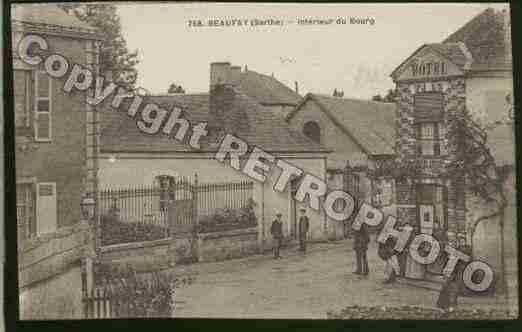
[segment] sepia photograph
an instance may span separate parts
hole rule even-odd
[[[5,193],[16,197],[16,245],[19,320],[62,320],[144,318],[314,319],[327,320],[510,320],[519,318],[515,124],[510,4],[504,3],[271,3],[119,2],[8,3],[10,13],[9,69],[12,78],[2,123],[14,127],[14,154],[5,154],[15,164],[16,188]]]

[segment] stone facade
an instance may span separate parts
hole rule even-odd
[[[440,138],[441,150],[448,152],[435,157],[420,155],[418,151],[419,144],[415,122],[415,111],[414,102],[415,94],[421,92],[438,91],[442,92],[443,98],[442,109],[443,117],[440,123],[444,128],[448,128],[448,113],[457,112],[465,107],[466,101],[466,82],[464,76],[458,76],[435,80],[397,82],[397,88],[399,93],[396,123],[397,128],[396,147],[398,160],[414,162],[419,165],[418,174],[411,174],[410,183],[397,184],[397,214],[400,224],[419,225],[418,198],[418,185],[427,184],[434,184],[443,186],[447,191],[447,199],[445,203],[447,211],[447,228],[449,236],[454,240],[457,233],[465,234],[465,199],[461,199],[464,194],[464,183],[460,180],[443,178],[442,174],[446,163],[452,156],[452,151],[449,151],[447,132],[445,129],[446,136]]]

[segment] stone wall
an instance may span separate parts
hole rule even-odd
[[[19,300],[20,298],[20,320],[49,319],[83,319],[82,294],[81,271],[80,263],[75,263],[59,274],[52,277],[42,282],[20,289]]]
[[[34,283],[53,277],[69,269],[71,265],[77,264],[84,257],[93,257],[92,235],[90,226],[85,223],[79,223],[72,226],[64,227],[54,233],[50,233],[27,242],[23,247],[19,248],[18,256],[19,274],[19,288],[27,287]]]
[[[175,237],[152,241],[120,244],[101,247],[101,263],[124,266],[131,265],[136,271],[143,272],[170,268],[177,264],[216,261],[242,257],[258,253],[259,251],[257,227],[205,233],[199,233],[194,240],[192,233],[180,234]]]
[[[55,232],[27,241],[24,246],[19,248],[18,256],[19,268],[19,283],[20,315],[21,319],[67,319],[82,318],[82,264],[85,259],[94,256],[91,228],[87,223],[79,223],[72,226],[64,227]]]
[[[259,248],[257,242],[258,231],[256,227],[248,228],[219,232],[205,233],[198,235],[198,254],[199,262],[204,262],[219,261],[234,258],[238,258],[259,253]]]
[[[149,271],[159,269],[165,269],[174,266],[176,258],[174,239],[169,238],[159,240],[111,245],[102,247],[100,251],[101,255],[100,259],[102,263],[109,263],[115,265],[120,265],[125,266],[129,264],[137,271]]]

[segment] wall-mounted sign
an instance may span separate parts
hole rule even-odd
[[[463,75],[463,71],[455,64],[443,56],[427,47],[425,47],[419,51],[412,57],[404,63],[394,72],[393,76],[396,81],[400,81],[409,80],[421,82],[422,81],[430,81],[442,79],[446,77]]]
[[[445,61],[426,61],[414,59],[411,64],[412,76],[416,77],[425,76],[436,76],[445,75],[447,72],[447,65]]]

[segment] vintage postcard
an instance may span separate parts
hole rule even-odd
[[[519,316],[513,78],[510,7],[504,3],[430,4],[331,4],[114,2],[96,3],[11,4],[12,69],[12,107],[15,135],[19,319],[26,320],[133,318],[154,317],[334,319],[513,319]]]

